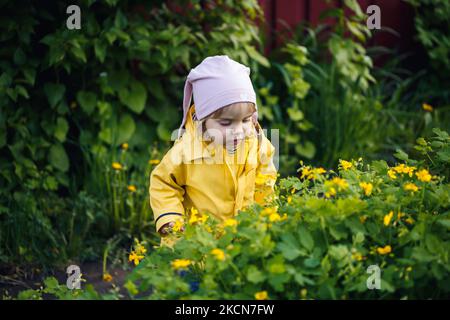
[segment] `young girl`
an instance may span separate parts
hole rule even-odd
[[[273,161],[274,147],[265,136],[257,120],[256,96],[249,75],[251,69],[225,56],[212,56],[205,59],[196,67],[190,71],[185,84],[183,106],[183,119],[175,143],[151,173],[149,193],[157,230],[162,237],[161,245],[172,246],[175,240],[169,236],[172,227],[177,220],[188,221],[191,210],[210,215],[220,220],[231,218],[247,206],[255,202],[263,205],[272,199],[277,172]],[[192,92],[195,104],[190,105]]]

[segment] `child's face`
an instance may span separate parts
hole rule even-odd
[[[225,107],[217,118],[208,118],[205,123],[207,135],[212,138],[213,142],[218,145],[229,146],[232,148],[236,148],[238,144],[244,140],[246,136],[249,136],[254,128],[251,118],[254,112],[252,104],[246,103],[236,103]]]

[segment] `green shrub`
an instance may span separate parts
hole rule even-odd
[[[150,299],[251,299],[262,296],[265,290],[271,299],[360,299],[374,298],[389,299],[446,298],[450,292],[449,264],[450,242],[450,187],[445,177],[433,175],[436,171],[448,170],[449,163],[446,157],[442,163],[432,156],[432,162],[441,164],[430,171],[427,162],[407,159],[391,167],[381,160],[366,164],[363,160],[341,161],[337,172],[323,170],[304,165],[299,170],[299,176],[282,179],[279,184],[279,197],[271,206],[263,208],[255,205],[222,225],[209,220],[199,225],[187,223],[186,230],[172,249],[165,247],[150,253],[135,269],[130,277],[131,294],[151,291]],[[367,267],[377,265],[381,270],[381,290],[369,290],[365,284],[368,278]],[[448,148],[450,143],[447,135],[441,142]],[[191,285],[198,281],[198,289]]]

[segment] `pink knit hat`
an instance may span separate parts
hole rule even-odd
[[[250,68],[231,59],[225,55],[206,57],[200,64],[190,71],[185,83],[183,105],[183,119],[178,132],[178,139],[181,135],[183,126],[185,125],[188,111],[191,103],[192,93],[193,93],[195,104],[196,117],[200,120],[221,108],[232,103],[243,102],[250,102],[254,103],[257,109],[256,96],[250,78]],[[253,115],[254,122],[258,119],[258,114],[256,111]]]

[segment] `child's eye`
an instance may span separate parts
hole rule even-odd
[[[231,121],[220,121],[220,123],[219,121],[220,125],[225,126],[229,126],[231,123]]]
[[[247,118],[242,121],[244,122],[248,122],[252,119],[251,118]]]

